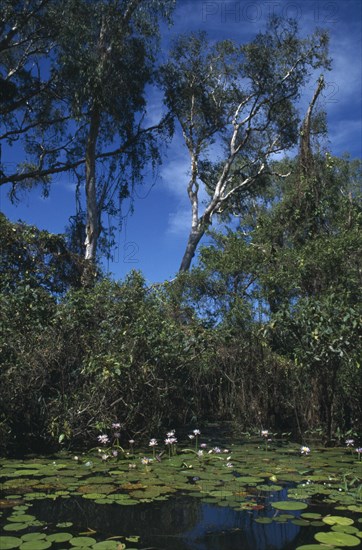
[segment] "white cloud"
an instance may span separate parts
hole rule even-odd
[[[191,213],[190,208],[180,206],[180,208],[174,212],[170,213],[168,217],[168,225],[166,233],[170,236],[175,237],[181,237],[186,238],[190,230],[191,224]]]
[[[177,132],[167,152],[167,156],[161,169],[160,172],[162,183],[161,185],[169,192],[178,198],[187,200],[187,190],[186,192],[190,163],[189,156],[182,139]]]

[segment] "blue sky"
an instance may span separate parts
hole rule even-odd
[[[325,77],[327,85],[322,98],[328,119],[329,135],[329,148],[332,154],[340,155],[347,151],[353,157],[362,157],[361,105],[362,89],[362,3],[358,0],[339,0],[331,1],[317,0],[301,2],[273,1],[233,1],[177,0],[173,26],[163,31],[161,59],[166,59],[168,44],[180,33],[201,30],[206,31],[212,41],[227,38],[240,42],[249,41],[258,31],[263,29],[267,18],[272,13],[297,18],[303,35],[310,33],[317,27],[328,28],[330,35],[330,54],[333,60],[332,69]],[[177,131],[172,142],[166,151],[157,176],[148,175],[143,185],[135,189],[134,214],[128,213],[128,205],[124,204],[122,214],[122,230],[117,232],[118,248],[113,262],[104,263],[116,279],[122,278],[132,269],[141,269],[148,283],[163,281],[173,277],[177,271],[186,245],[191,215],[186,191],[187,173],[189,165],[188,154]],[[13,222],[19,219],[55,233],[62,233],[70,215],[75,212],[74,182],[70,176],[62,174],[56,177],[51,188],[50,196],[44,200],[37,191],[22,196],[22,201],[16,206],[12,205],[7,197],[7,187],[0,188],[0,208]],[[157,92],[150,90],[148,122],[154,122],[158,120],[162,111],[162,100]],[[300,107],[302,116],[314,90],[316,81],[311,81],[302,98]],[[3,162],[16,160],[3,158]]]

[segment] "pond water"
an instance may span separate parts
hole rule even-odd
[[[306,455],[300,455],[300,446],[285,442],[267,444],[260,440],[243,444],[232,444],[226,449],[208,446],[201,454],[198,447],[184,450],[181,446],[170,455],[166,452],[159,461],[154,459],[152,450],[122,454],[102,460],[98,451],[76,457],[65,454],[19,460],[0,459],[1,486],[0,491],[0,549],[40,550],[50,548],[57,550],[80,548],[111,550],[135,549],[172,550],[304,550],[352,547],[362,549],[362,464],[359,454],[349,449],[313,449]]]

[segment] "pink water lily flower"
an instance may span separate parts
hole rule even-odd
[[[105,445],[108,443],[109,443],[109,438],[106,434],[102,434],[97,437],[97,438],[99,442]]]

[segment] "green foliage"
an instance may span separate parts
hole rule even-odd
[[[280,394],[283,386],[288,394],[284,404],[286,416],[293,410],[297,423],[294,428],[300,430],[324,425],[329,438],[337,425],[345,429],[358,426],[361,418],[360,396],[362,385],[360,364],[361,350],[361,303],[360,298],[361,276],[361,214],[360,197],[361,167],[359,162],[327,155],[314,155],[312,176],[301,176],[298,161],[284,161],[277,171],[290,171],[291,175],[283,180],[271,180],[259,200],[245,200],[240,215],[240,225],[237,230],[211,234],[214,242],[201,250],[199,266],[192,271],[183,299],[201,315],[231,333],[233,342],[236,337],[245,338],[246,331],[250,330],[273,356],[276,364],[285,364],[286,385],[278,378]],[[268,378],[269,388],[274,387]]]
[[[62,294],[71,286],[75,287],[79,286],[83,267],[83,260],[75,254],[71,253],[67,247],[63,236],[50,233],[24,223],[12,223],[0,212],[0,234],[1,246],[0,269],[0,287],[4,292],[8,289],[15,289],[19,284],[26,285],[32,288],[42,288],[54,294]]]

